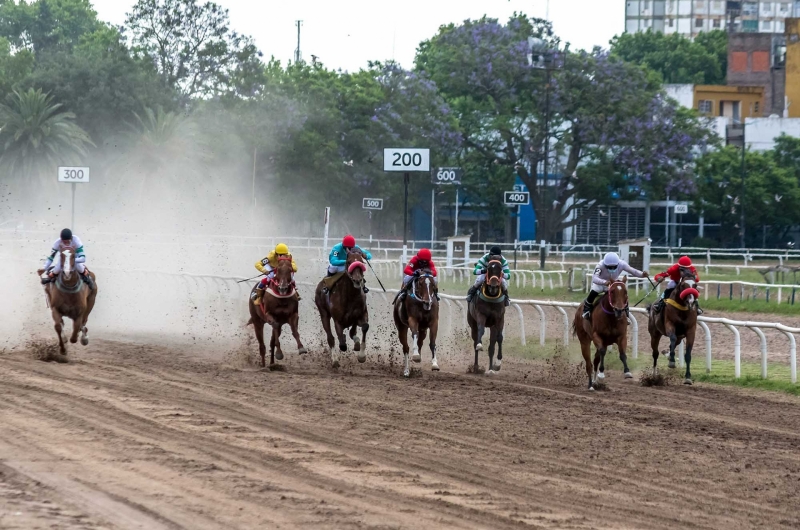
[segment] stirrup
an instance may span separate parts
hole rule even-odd
[[[363,291],[365,294],[369,293],[369,289],[368,289],[365,284],[363,287]]]

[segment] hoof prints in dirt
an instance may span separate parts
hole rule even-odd
[[[670,370],[665,374],[658,372],[654,374],[648,371],[641,374],[639,381],[640,385],[644,387],[661,387],[674,385],[679,382],[680,378],[674,370]]]
[[[476,369],[474,365],[469,365],[466,372],[468,374],[482,375],[486,373],[486,369],[484,366],[480,365]]]
[[[62,355],[59,351],[58,345],[54,342],[42,340],[30,340],[26,345],[26,349],[31,352],[34,359],[46,362],[68,363],[68,359],[66,355]]]

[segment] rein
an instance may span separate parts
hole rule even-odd
[[[56,288],[61,292],[66,293],[72,294],[80,292],[83,287],[83,283],[79,276],[77,276],[77,283],[73,286],[68,286],[63,283],[62,276],[60,273],[56,278],[55,283]]]
[[[600,306],[602,311],[607,314],[616,316],[615,309],[611,304],[611,292],[613,288],[617,285],[621,285],[625,286],[623,282],[615,281],[609,287],[608,291],[600,302]],[[607,305],[609,309],[606,309],[606,305]]]
[[[417,278],[412,282],[412,286],[411,299],[428,306],[427,311],[433,304],[433,296],[431,293],[430,287],[431,279],[434,277],[430,274],[424,274],[419,277],[419,279],[425,278],[429,281],[426,283],[429,302],[426,302],[418,296],[417,291]]]

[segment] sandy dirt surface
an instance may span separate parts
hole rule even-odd
[[[497,376],[466,375],[466,356],[450,355],[440,374],[429,373],[428,353],[412,379],[402,380],[396,354],[372,352],[366,365],[347,363],[337,372],[329,370],[323,355],[288,356],[285,371],[263,371],[253,366],[251,354],[97,340],[86,349],[73,349],[67,364],[41,362],[29,350],[0,354],[0,528],[140,528],[144,529],[269,528],[796,528],[800,525],[800,399],[706,385],[645,388],[611,371],[608,392],[587,393],[573,366],[508,359]]]

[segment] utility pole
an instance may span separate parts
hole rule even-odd
[[[742,147],[741,170],[741,191],[740,195],[741,197],[739,206],[740,210],[740,245],[742,249],[746,248],[745,241],[745,202],[746,184],[745,186],[746,172],[745,158],[746,152],[746,144],[745,131],[746,127],[744,117],[742,117]]]
[[[297,47],[295,51],[295,63],[297,64],[302,61],[301,48],[301,44],[300,46],[302,20],[296,20],[297,34]]]

